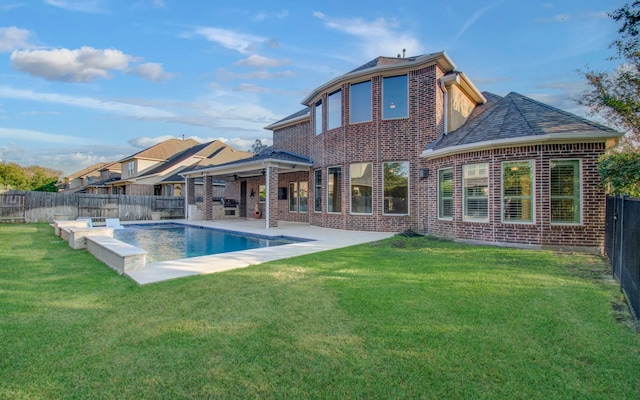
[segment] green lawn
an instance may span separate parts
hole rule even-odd
[[[606,262],[594,256],[465,245],[425,238],[393,238],[380,242],[274,262],[218,274],[186,278],[141,287],[95,260],[87,251],[70,249],[66,242],[54,236],[50,225],[0,225],[0,399],[102,398],[111,399],[251,398],[466,399],[638,399],[640,395],[640,337],[625,311],[617,285],[610,280]]]

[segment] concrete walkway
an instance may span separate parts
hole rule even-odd
[[[143,269],[128,272],[127,275],[136,282],[141,285],[189,276],[219,272],[286,258],[360,244],[379,240],[393,236],[393,233],[376,232],[351,231],[316,227],[306,224],[279,221],[279,227],[266,230],[264,220],[235,219],[231,220],[201,221],[172,220],[162,222],[174,222],[183,224],[208,227],[246,233],[250,233],[271,236],[286,236],[314,240],[309,242],[304,242],[280,246],[262,248],[170,261],[149,264]],[[156,223],[159,221],[147,221]]]

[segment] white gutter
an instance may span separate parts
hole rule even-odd
[[[532,145],[553,142],[569,142],[573,143],[578,142],[599,142],[607,139],[618,138],[624,134],[618,132],[598,134],[582,132],[578,132],[555,134],[550,134],[503,139],[485,141],[462,145],[452,146],[437,150],[428,149],[422,152],[420,158],[431,159],[462,153],[483,150],[494,148],[501,148],[515,146]]]
[[[445,82],[444,77],[440,79],[440,86],[443,92],[443,101],[444,105],[443,120],[444,127],[443,128],[443,135],[447,136],[448,130],[448,108],[449,110],[448,101],[448,91]]]
[[[269,130],[273,130],[277,128],[280,128],[295,124],[301,122],[305,120],[310,119],[310,112],[307,113],[301,116],[283,121],[274,123],[263,128],[264,129]]]

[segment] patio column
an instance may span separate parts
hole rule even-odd
[[[203,198],[204,206],[204,220],[208,221],[213,220],[213,205],[212,201],[213,195],[213,176],[204,176],[204,188],[203,192],[204,194]]]
[[[278,168],[269,166],[266,169],[267,200],[266,207],[266,229],[274,228],[278,228]]]
[[[187,178],[187,183],[186,187],[187,191],[187,195],[186,199],[188,205],[194,205],[195,203],[195,178]]]

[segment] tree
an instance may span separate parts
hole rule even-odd
[[[268,146],[263,144],[262,143],[260,139],[256,139],[256,140],[252,146],[251,145],[252,151],[253,153],[257,154],[269,147]]]
[[[606,121],[627,134],[623,139],[623,144],[629,148],[640,148],[640,42],[640,1],[634,1],[608,15],[617,22],[622,22],[622,26],[619,30],[621,37],[610,45],[617,50],[617,56],[611,57],[612,60],[621,60],[622,64],[611,74],[592,70],[580,71],[587,80],[590,87],[577,101],[580,105],[588,107],[591,111],[604,117]]]
[[[55,192],[57,189],[55,185],[62,172],[57,170],[52,169],[39,166],[22,167],[16,163],[10,162],[0,162],[0,189],[26,190]]]
[[[613,194],[628,194],[635,197],[640,197],[640,152],[625,151],[627,152],[616,152],[602,157],[597,169],[606,183],[609,184],[609,192]]]

